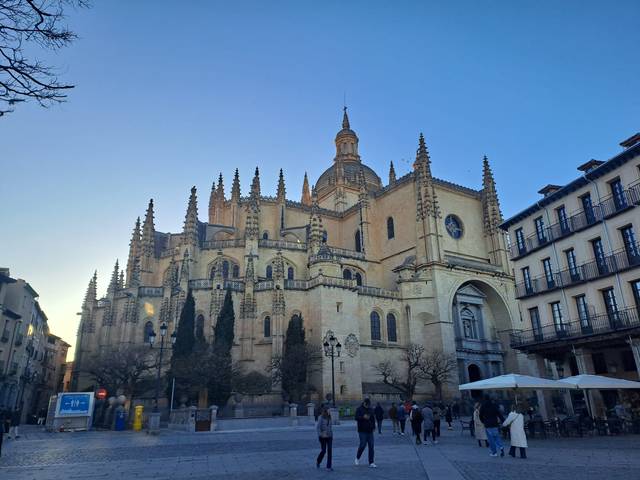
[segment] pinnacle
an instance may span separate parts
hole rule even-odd
[[[345,105],[343,108],[344,113],[343,114],[342,128],[345,129],[350,129],[350,125],[348,116],[347,112],[347,108]]]

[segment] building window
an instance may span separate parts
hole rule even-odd
[[[584,333],[590,333],[591,327],[590,322],[590,318],[588,306],[585,295],[580,295],[575,297],[576,307],[581,328]]]
[[[341,373],[345,373],[345,362],[341,361],[340,363],[339,361],[339,372]]]
[[[604,353],[599,352],[591,354],[595,374],[604,374],[608,373],[606,361]]]
[[[350,270],[346,269],[344,270],[343,271],[343,279],[350,280],[352,279],[352,273]]]
[[[269,236],[267,231],[263,232],[262,237],[263,240],[268,240]]]
[[[268,279],[272,279],[273,277],[273,269],[271,265],[268,265],[266,268],[266,278]]]
[[[619,178],[609,183],[614,202],[616,210],[620,210],[627,207],[627,201],[626,201],[624,189],[621,182]]]
[[[578,268],[574,249],[572,248],[565,251],[565,255],[567,260],[567,263],[571,280],[571,281],[575,282],[580,280],[580,276]]]
[[[229,275],[229,262],[226,260],[224,260],[222,264],[222,271],[223,277],[224,279],[228,279]]]
[[[543,341],[543,334],[541,326],[539,312],[538,307],[534,307],[529,310],[529,314],[531,323],[535,341]]]
[[[555,288],[555,284],[554,275],[552,269],[550,258],[547,258],[542,260],[544,275],[545,273],[545,279],[547,284],[547,288],[550,289]]]
[[[463,234],[463,228],[461,220],[457,216],[453,215],[448,215],[445,219],[445,227],[449,235],[453,238],[457,240],[461,238]]]
[[[370,316],[371,338],[372,341],[381,341],[381,331],[380,318],[379,314],[375,311],[373,311]]]
[[[356,284],[357,286],[361,286],[363,285],[362,276],[358,271],[355,275]]]
[[[569,224],[567,218],[565,206],[564,205],[556,208],[556,213],[560,230],[562,234],[566,234],[570,232]]]
[[[271,336],[271,321],[270,316],[265,316],[263,324],[264,332],[264,338],[270,338]]]
[[[289,280],[293,280],[294,278],[294,271],[293,267],[289,266],[287,270],[287,279]]]
[[[476,320],[473,312],[467,308],[463,308],[460,314],[462,324],[462,328],[463,332],[465,338],[472,339],[478,339]]]
[[[591,195],[588,193],[580,197],[581,202],[583,209],[586,221],[588,225],[595,223],[595,215],[592,202]]]
[[[239,278],[240,274],[239,273],[239,266],[234,264],[232,270],[232,274],[233,278]]]
[[[518,249],[520,255],[526,253],[526,248],[524,234],[522,228],[518,228],[520,229],[515,230],[516,242]]]
[[[638,265],[640,262],[640,252],[637,244],[635,240],[635,236],[632,224],[620,229],[623,240],[626,255],[630,265]]]
[[[532,284],[530,275],[530,271],[529,267],[525,267],[521,269],[526,294],[532,294],[533,292]]]
[[[544,223],[542,216],[538,217],[534,220],[534,221],[537,239],[539,244],[543,244],[547,242]]]
[[[560,302],[554,302],[550,304],[554,325],[556,332],[560,333],[564,333],[566,327],[563,316],[561,308]]]
[[[397,331],[396,320],[395,316],[390,312],[387,316],[387,338],[389,342],[397,342]]]
[[[595,239],[591,241],[591,243],[594,256],[598,270],[598,272],[602,275],[609,273],[609,269],[608,269],[603,245],[600,237]]]
[[[355,248],[356,252],[361,252],[362,250],[361,239],[361,235],[359,230],[358,229],[355,233]]]
[[[336,305],[336,312],[339,313],[341,312],[342,308],[342,302],[337,302]]]
[[[388,239],[393,239],[395,235],[394,230],[394,221],[392,217],[388,217],[387,220],[387,235]]]
[[[153,332],[153,324],[150,320],[145,323],[144,330],[144,341],[145,343],[149,343],[149,339],[151,335]]]
[[[636,280],[631,282],[630,283],[631,287],[636,307],[637,312],[638,310],[638,314],[640,317],[640,280]]]
[[[620,326],[621,322],[620,316],[615,295],[613,287],[602,290],[602,294],[606,312],[609,319],[610,325],[614,328]]]

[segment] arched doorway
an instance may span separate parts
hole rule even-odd
[[[467,369],[468,370],[469,382],[473,382],[478,381],[482,379],[482,376],[479,367],[475,364],[470,364]]]

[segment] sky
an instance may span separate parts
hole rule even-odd
[[[116,257],[125,265],[132,228],[137,216],[143,216],[149,198],[154,198],[157,230],[181,231],[191,185],[198,187],[200,220],[205,221],[210,185],[222,171],[228,196],[235,167],[239,169],[243,192],[247,192],[255,166],[260,166],[263,195],[275,195],[279,167],[284,170],[288,198],[299,200],[305,170],[312,183],[331,164],[335,152],[333,140],[340,126],[345,97],[353,130],[359,135],[361,159],[386,181],[390,160],[399,176],[410,171],[420,131],[425,134],[435,176],[473,188],[481,188],[482,155],[490,157],[504,216],[508,218],[539,198],[537,191],[547,183],[566,183],[578,175],[576,167],[591,158],[608,159],[620,151],[619,142],[640,130],[637,48],[640,43],[640,4],[636,1],[365,1],[97,1],[90,8],[68,12],[67,24],[80,36],[71,47],[38,57],[59,67],[62,80],[75,84],[66,103],[43,109],[34,104],[19,104],[14,113],[0,117],[0,266],[10,267],[12,276],[26,279],[38,292],[52,331],[74,345],[79,311],[90,276],[98,269],[98,295],[104,294]]]

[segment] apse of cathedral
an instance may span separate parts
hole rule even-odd
[[[431,161],[424,138],[420,135],[412,171],[398,178],[391,162],[386,185],[374,170],[364,164],[358,152],[359,138],[351,127],[345,107],[341,129],[335,137],[336,154],[331,165],[310,188],[306,174],[299,199],[287,198],[284,173],[280,170],[276,196],[263,196],[257,167],[249,191],[243,196],[237,169],[228,195],[221,174],[210,190],[206,221],[199,216],[197,189],[191,188],[182,232],[171,233],[155,230],[153,199],[149,203],[143,221],[135,221],[125,270],[116,263],[104,298],[96,298],[97,276],[91,278],[83,305],[78,338],[78,363],[103,348],[124,343],[140,344],[165,321],[171,333],[176,327],[188,289],[195,295],[197,329],[210,339],[227,290],[231,291],[235,310],[235,336],[234,359],[263,374],[272,357],[282,353],[285,333],[291,317],[302,316],[308,341],[320,345],[332,334],[344,345],[336,364],[336,396],[338,401],[356,400],[365,395],[390,395],[389,387],[383,384],[374,367],[384,360],[392,360],[400,371],[403,348],[412,343],[424,345],[428,351],[439,350],[457,357],[458,374],[444,390],[450,397],[458,395],[456,384],[517,370],[519,359],[508,349],[509,331],[520,322],[503,232],[498,227],[502,219],[494,178],[486,156],[482,163],[482,189],[467,188],[432,176]],[[331,364],[327,359],[311,381],[322,396],[331,391]],[[418,389],[428,396],[432,387],[426,384]]]

